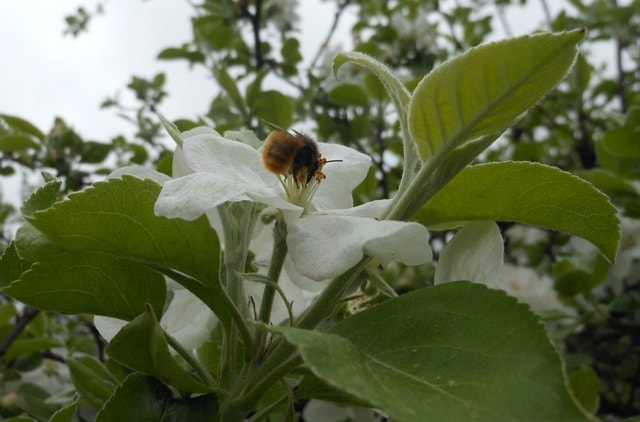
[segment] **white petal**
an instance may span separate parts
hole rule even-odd
[[[174,178],[183,176],[192,173],[193,169],[191,168],[182,148],[178,147],[174,153],[172,165],[173,166],[172,173]],[[185,132],[181,134],[183,138],[183,147],[186,142],[191,141],[200,137],[216,137],[221,136],[214,129],[206,126],[201,126]]]
[[[434,282],[438,284],[451,281],[466,280],[491,285],[497,280],[502,279],[504,248],[503,240],[497,225],[491,221],[478,221],[469,223],[457,232],[442,251],[435,273]]]
[[[108,177],[108,179],[113,178],[120,178],[124,175],[129,175],[137,177],[141,179],[149,179],[154,181],[161,185],[171,178],[165,174],[156,171],[146,167],[136,166],[124,166],[126,167],[119,168],[113,171]]]
[[[167,310],[160,320],[160,325],[181,344],[189,350],[196,349],[208,339],[210,334],[217,324],[217,317],[196,297],[185,289],[174,290],[174,295]],[[94,316],[94,323],[95,327],[106,340],[110,341],[127,322],[119,319],[100,316]]]
[[[155,211],[157,215],[173,218],[193,220],[228,201],[252,201],[262,203],[277,208],[290,211],[292,216],[299,216],[303,209],[286,201],[284,192],[275,175],[268,172],[263,166],[259,152],[243,143],[226,139],[210,128],[197,128],[184,134],[184,142],[182,148],[177,148],[174,157],[174,176],[181,176],[165,183],[156,204]]]
[[[175,290],[174,295],[170,304],[160,321],[160,325],[180,343],[189,350],[195,350],[206,341],[217,324],[217,319],[210,309],[206,307],[206,305],[190,292],[186,290]]]
[[[110,341],[117,333],[128,322],[118,319],[109,317],[101,316],[94,316],[94,324],[96,328],[105,340]]]
[[[353,204],[351,192],[365,179],[371,165],[371,158],[368,156],[350,148],[341,145],[333,144],[319,143],[319,149],[323,156],[328,160],[343,160],[338,162],[327,163],[324,167],[323,172],[327,177],[321,184],[312,202],[317,210],[323,210],[342,209],[352,207]]]
[[[271,260],[273,244],[273,223],[266,226],[260,222],[257,222],[251,242],[251,250],[255,253],[254,262],[260,269],[259,273],[266,274]],[[312,280],[304,276],[297,271],[291,259],[290,255],[286,255],[281,277],[286,278],[287,282],[290,282],[298,288],[302,290],[302,295],[299,297],[304,297],[304,302],[307,303],[324,289],[330,280],[323,282]]]
[[[302,212],[302,208],[288,202],[272,187],[259,182],[253,183],[231,177],[224,173],[198,172],[166,182],[155,204],[155,211],[156,215],[172,218],[179,218],[187,220],[194,220],[224,203],[230,201],[254,201],[278,208],[297,211],[294,215],[298,215]]]
[[[376,258],[384,265],[393,259],[409,265],[417,265],[427,262],[431,259],[431,250],[428,243],[428,232],[425,227],[417,223],[393,221],[382,221],[366,218],[331,215],[313,215],[289,224],[287,242],[290,254],[296,268],[301,274],[314,280],[324,280],[338,276],[359,262],[365,254]]]
[[[332,210],[329,212],[324,212],[320,211],[312,214],[325,215],[339,215],[359,217],[364,217],[377,219],[381,219],[383,214],[392,202],[390,199],[384,199],[382,200],[376,200],[368,202],[352,208],[336,210]]]
[[[279,186],[277,179],[263,167],[260,152],[243,143],[226,139],[210,128],[199,128],[197,132],[191,131],[184,134],[185,140],[182,148],[177,148],[174,157],[175,161],[177,155],[178,168],[174,170],[197,172],[206,172],[226,175],[230,178],[240,180],[246,183],[260,183],[272,186]],[[185,174],[174,174],[174,177],[178,177]]]

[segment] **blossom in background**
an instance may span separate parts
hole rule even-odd
[[[553,287],[553,281],[550,277],[538,275],[533,269],[515,265],[503,263],[504,251],[503,239],[497,226],[494,222],[481,221],[469,223],[457,232],[441,253],[435,275],[435,284],[459,280],[466,280],[483,284],[491,288],[503,290],[523,302],[529,304],[535,312],[559,311],[570,312],[569,308],[561,303]]]
[[[509,264],[505,264],[503,270],[503,277],[486,284],[490,287],[503,290],[527,304],[537,313],[542,313],[554,311],[560,311],[569,314],[573,312],[570,308],[560,302],[557,294],[553,286],[553,281],[549,276],[543,275],[539,275],[534,269]]]

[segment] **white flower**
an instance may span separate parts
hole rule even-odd
[[[538,275],[534,270],[530,268],[505,264],[503,278],[487,284],[489,287],[501,289],[525,303],[529,304],[535,312],[542,313],[552,311],[561,311],[569,314],[573,312],[570,308],[561,303],[553,287],[553,281],[550,277],[543,275]]]
[[[183,134],[183,146],[176,149],[173,165],[173,179],[154,171],[137,167],[130,167],[117,170],[110,177],[118,177],[127,174],[156,181],[164,187],[156,204],[156,214],[167,217],[193,220],[205,214],[224,242],[216,207],[228,201],[254,201],[282,210],[288,225],[287,243],[290,254],[285,261],[279,284],[292,306],[294,316],[301,314],[326,284],[316,281],[335,277],[357,263],[365,253],[376,258],[383,264],[395,259],[411,265],[422,264],[431,258],[427,230],[420,224],[375,220],[388,207],[389,201],[374,201],[354,208],[350,192],[365,178],[370,162],[369,157],[339,145],[319,144],[320,152],[330,159],[341,159],[343,163],[329,163],[324,170],[327,176],[318,188],[311,204],[313,209],[320,210],[303,216],[304,208],[289,202],[278,179],[264,168],[258,151],[243,143],[226,139],[210,128],[198,128]],[[180,286],[168,281],[168,290],[173,292],[172,300],[159,324],[188,349],[195,349],[204,342],[217,323],[215,315],[198,299]],[[261,273],[265,274],[271,257],[272,237],[271,228],[258,224],[251,243]],[[94,322],[102,335],[109,341],[126,322],[111,318],[96,316]],[[279,323],[289,317],[282,297],[275,295],[271,319],[272,323]],[[244,291],[259,305],[264,285],[254,282],[246,282]]]
[[[502,278],[502,274],[504,250],[503,240],[499,229],[493,221],[479,221],[469,223],[459,230],[440,254],[440,258],[435,272],[434,283],[439,284],[452,281],[465,280],[489,285]]]
[[[263,166],[260,152],[247,145],[224,138],[212,129],[204,127],[184,133],[182,146],[177,148],[174,157],[174,176],[181,176],[165,182],[154,211],[160,216],[193,220],[214,210],[225,202],[252,201],[282,210],[288,227],[287,245],[294,266],[301,275],[318,281],[338,276],[353,266],[366,254],[386,263],[394,259],[409,265],[418,265],[431,260],[431,251],[428,245],[428,233],[425,227],[416,223],[377,220],[386,205],[387,201],[376,201],[352,209],[351,191],[366,177],[371,158],[344,146],[318,143],[321,154],[331,160],[339,160],[343,162],[326,164],[323,171],[327,176],[318,187],[308,208],[316,211],[305,213],[305,207],[289,202],[281,182]]]
[[[503,263],[504,249],[503,240],[498,227],[494,222],[481,221],[467,224],[457,232],[441,253],[435,275],[435,284],[452,281],[465,280],[483,284],[491,288],[502,290],[521,301],[530,305],[533,310],[539,313],[554,310],[568,313],[572,311],[560,302],[554,289],[552,279],[546,276],[539,276],[533,269]]]

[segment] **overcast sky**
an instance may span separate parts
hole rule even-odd
[[[96,2],[92,0],[76,2],[49,0],[2,0],[0,4],[0,38],[2,57],[0,112],[18,115],[32,121],[44,131],[49,129],[56,115],[63,116],[82,136],[106,140],[122,131],[131,132],[131,127],[110,110],[100,110],[99,105],[107,97],[122,91],[132,76],[150,77],[163,70],[168,73],[168,91],[172,94],[165,113],[186,116],[204,110],[214,88],[213,83],[204,77],[204,72],[192,71],[182,62],[159,62],[154,59],[162,48],[180,44],[190,38],[190,7],[185,1],[167,0],[140,1],[136,0],[106,2],[106,15],[96,17],[90,24],[89,31],[76,38],[61,35],[65,29],[64,16],[70,14],[80,3],[93,8]]]
[[[184,0],[151,0],[107,1],[106,15],[93,18],[88,31],[77,38],[62,35],[65,28],[63,18],[82,4],[92,11],[97,2],[93,0],[74,2],[58,0],[1,0],[0,5],[0,47],[2,62],[0,73],[0,112],[21,116],[33,122],[43,131],[48,131],[57,115],[61,116],[85,138],[107,140],[120,133],[131,133],[132,128],[111,110],[100,110],[99,105],[107,97],[122,91],[133,74],[148,78],[161,71],[167,72],[169,97],[163,105],[164,114],[171,117],[192,117],[206,110],[217,88],[202,69],[190,70],[185,62],[159,62],[154,59],[160,50],[169,46],[177,46],[190,39],[190,22],[191,6]],[[321,41],[334,13],[330,2],[323,3],[318,0],[303,0],[301,14],[306,26],[303,42],[313,53]],[[348,16],[336,40],[345,39],[344,48],[348,47]],[[308,30],[315,22],[322,30]],[[530,29],[537,23],[528,16]],[[514,25],[520,31],[528,30],[520,25]]]
[[[1,0],[0,5],[0,47],[2,62],[0,73],[0,112],[21,116],[33,122],[43,131],[48,131],[56,115],[61,116],[85,138],[107,140],[121,132],[131,133],[131,126],[116,116],[113,110],[100,110],[99,105],[107,97],[123,91],[132,75],[149,78],[161,71],[167,74],[169,97],[162,106],[164,114],[171,117],[192,117],[207,110],[209,102],[215,94],[216,86],[203,69],[190,69],[184,61],[156,61],[155,57],[163,48],[180,45],[191,38],[190,18],[192,10],[185,0],[151,0],[107,1],[105,15],[95,17],[90,24],[88,33],[84,33],[78,38],[62,35],[65,28],[64,16],[73,13],[80,4],[92,10],[97,2],[93,0],[75,2],[52,0]],[[331,5],[317,0],[305,0],[303,13],[325,28],[333,16]],[[325,35],[324,31],[305,31],[305,44],[315,50]],[[327,16],[319,22],[318,16]],[[342,34],[348,33],[345,25]]]

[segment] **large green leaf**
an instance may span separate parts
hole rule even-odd
[[[180,391],[196,393],[207,393],[213,391],[209,387],[196,380],[190,373],[185,370],[171,354],[162,330],[152,310],[148,309],[120,330],[107,346],[106,351],[113,359],[132,369],[155,376],[164,382],[175,387]]]
[[[411,98],[408,121],[411,135],[424,161],[444,147],[452,149],[470,141],[492,134],[499,134],[524,112],[538,101],[566,75],[576,57],[577,52],[576,45],[585,37],[585,29],[557,34],[540,34],[516,38],[477,47],[445,63],[429,74],[418,84]]]
[[[361,399],[389,414],[391,419],[401,421],[434,421],[559,420],[584,420],[588,418],[577,406],[568,390],[561,360],[538,318],[524,305],[502,292],[467,282],[454,282],[420,290],[391,300],[344,320],[328,333],[284,327],[267,327],[272,331],[280,333],[299,348],[302,357],[313,373],[336,388]]]
[[[72,314],[83,313],[108,316],[126,320],[130,320],[144,311],[146,304],[150,304],[159,315],[162,311],[166,295],[166,284],[162,275],[145,265],[138,263],[119,260],[104,255],[67,251],[55,256],[59,262],[53,261],[35,263],[15,281],[2,290],[7,294],[23,302],[43,310]]]
[[[154,378],[138,373],[134,373],[128,376],[105,405],[96,416],[96,422],[130,421],[181,422],[206,421],[214,422],[218,420],[218,404],[214,395],[206,395],[193,398],[178,399],[174,397],[171,390]]]
[[[115,178],[96,183],[89,189],[70,195],[68,199],[57,203],[50,208],[25,216],[29,222],[54,242],[65,249],[104,254],[120,259],[168,267],[180,271],[212,286],[217,284],[219,247],[217,236],[205,216],[193,222],[176,219],[171,220],[154,215],[154,205],[161,188],[156,182],[125,175],[121,178]]]
[[[536,163],[522,162],[503,162],[479,165],[465,168],[424,205],[417,215],[417,220],[430,227],[451,227],[473,220],[511,221],[539,226],[580,236],[596,245],[610,262],[614,262],[619,239],[619,223],[615,209],[604,195],[587,182],[559,169]]]

